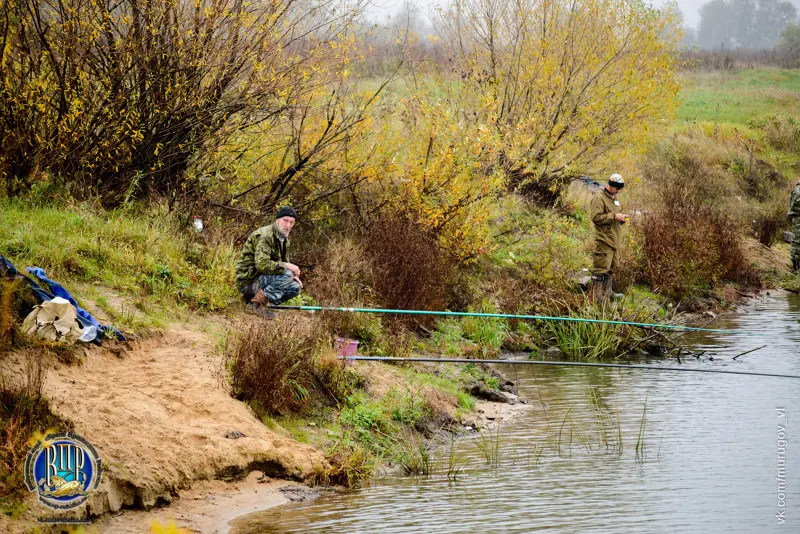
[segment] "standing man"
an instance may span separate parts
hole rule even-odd
[[[301,272],[298,266],[289,262],[288,250],[290,243],[288,238],[297,218],[297,213],[292,207],[284,206],[276,214],[274,223],[260,228],[251,233],[243,246],[241,255],[236,265],[235,276],[236,285],[248,305],[256,310],[266,304],[277,305],[299,294],[303,286],[300,277]]]
[[[590,293],[592,299],[606,299],[612,291],[612,278],[619,266],[619,249],[621,244],[620,235],[621,226],[628,219],[628,215],[622,212],[617,196],[619,192],[624,186],[624,181],[620,174],[611,175],[605,188],[594,194],[590,207],[590,214],[595,230],[595,248],[593,258],[593,269],[592,286]]]
[[[793,235],[790,256],[792,264],[792,270],[795,272],[800,272],[800,180],[790,194],[790,203],[788,215],[792,222],[792,227]]]

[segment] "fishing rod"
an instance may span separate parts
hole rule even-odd
[[[792,375],[756,372],[693,368],[654,366],[656,365],[599,363],[562,361],[522,360],[507,360],[499,359],[485,360],[458,358],[409,357],[405,358],[393,357],[358,356],[337,356],[339,360],[354,361],[406,362],[451,363],[468,363],[473,364],[480,363],[526,365],[544,365],[592,367],[628,369],[637,369],[680,372],[697,372],[742,375],[800,379],[800,375]]]
[[[763,336],[767,334],[727,329],[715,329],[668,324],[632,322],[628,321],[560,316],[528,315],[473,312],[434,311],[426,310],[411,310],[371,308],[334,307],[320,306],[271,306],[269,310],[295,310],[316,312],[317,311],[328,311],[362,313],[397,314],[447,316],[452,317],[475,317],[551,321],[607,324],[625,326],[633,326],[643,328],[657,328],[688,332],[695,331],[699,332],[720,333],[739,335]]]

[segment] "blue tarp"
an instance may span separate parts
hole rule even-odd
[[[30,267],[26,270],[35,276],[40,280],[46,283],[52,292],[54,296],[62,297],[71,303],[77,310],[78,316],[84,327],[91,326],[95,326],[101,332],[112,332],[119,340],[127,340],[120,331],[110,326],[104,326],[88,312],[80,307],[77,302],[65,288],[57,282],[47,277],[43,269],[36,267]]]
[[[13,277],[19,276],[26,280],[28,284],[33,291],[36,297],[40,302],[52,300],[55,297],[51,293],[42,288],[36,281],[18,272],[12,263],[8,259],[1,255],[0,256],[0,274],[7,274]]]
[[[79,319],[84,328],[94,326],[97,330],[98,336],[96,340],[98,343],[105,333],[112,333],[120,340],[126,340],[125,336],[118,330],[109,325],[107,326],[101,325],[99,321],[88,312],[80,307],[77,302],[63,286],[57,282],[47,277],[43,269],[36,267],[28,268],[27,271],[35,276],[40,280],[46,283],[50,289],[49,292],[43,288],[33,279],[18,272],[12,263],[5,256],[0,255],[0,270],[12,276],[22,276],[30,286],[38,300],[42,302],[51,300],[55,297],[61,297],[68,301],[76,308]]]

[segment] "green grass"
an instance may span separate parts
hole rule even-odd
[[[683,88],[680,95],[681,103],[677,115],[678,121],[704,121],[745,125],[751,120],[771,113],[788,113],[796,115],[800,113],[800,70],[770,69],[750,69],[731,72],[690,72],[682,74]]]
[[[112,289],[123,295],[145,299],[160,308],[173,309],[177,306],[190,309],[213,310],[228,306],[236,294],[232,278],[236,251],[230,246],[207,247],[196,240],[196,236],[178,224],[175,215],[155,208],[147,212],[118,211],[108,212],[100,210],[95,206],[58,207],[11,200],[0,200],[0,253],[10,259],[21,272],[28,266],[42,267],[49,276],[74,291],[76,286],[89,284]],[[113,305],[106,299],[98,303],[113,319],[125,322],[132,317],[133,312]],[[149,303],[141,303],[140,312],[147,314]],[[83,295],[74,293],[79,302]]]
[[[786,290],[796,294],[800,294],[800,273],[790,273],[785,276],[781,283],[781,287]]]

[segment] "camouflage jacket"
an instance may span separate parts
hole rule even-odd
[[[237,262],[235,272],[235,280],[237,288],[241,291],[261,274],[281,274],[285,271],[286,265],[289,261],[288,252],[290,242],[287,237],[281,244],[277,225],[274,223],[268,226],[261,227],[250,234],[243,246],[240,258]]]
[[[790,198],[790,203],[788,215],[790,217],[800,217],[800,181],[795,187],[792,192]]]
[[[596,236],[596,240],[601,242],[616,250],[620,245],[620,234],[621,226],[620,222],[615,219],[615,215],[621,212],[620,206],[616,203],[606,188],[594,194],[590,207],[590,216],[595,228]]]

